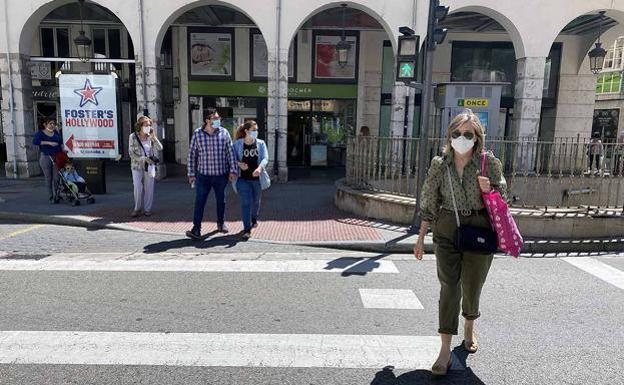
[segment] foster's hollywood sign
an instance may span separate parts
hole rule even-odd
[[[59,85],[61,105],[61,114],[63,129],[63,139],[71,157],[76,158],[116,158],[118,154],[118,126],[116,85],[114,76],[108,75],[93,75],[61,74],[59,80]]]

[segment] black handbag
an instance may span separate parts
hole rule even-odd
[[[452,198],[457,225],[455,241],[455,246],[457,250],[475,252],[487,254],[494,254],[497,250],[497,234],[491,229],[466,225],[461,227],[452,181],[449,165],[447,165],[447,172],[449,184],[451,191]]]

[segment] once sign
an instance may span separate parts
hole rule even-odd
[[[63,139],[71,157],[76,158],[115,158],[118,154],[118,122],[116,85],[114,76],[108,75],[86,75],[62,74],[59,79],[59,85],[61,104],[61,114],[63,130]]]
[[[458,99],[458,106],[461,107],[480,107],[484,108],[489,106],[489,99]]]

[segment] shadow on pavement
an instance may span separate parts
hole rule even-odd
[[[431,372],[427,370],[416,370],[402,374],[398,377],[393,373],[394,366],[387,366],[375,374],[375,376],[370,385],[465,385],[485,385],[466,364],[468,353],[461,345],[453,349],[452,356],[452,365],[446,376],[437,378],[432,376]]]
[[[346,277],[354,275],[359,276],[364,276],[378,268],[380,265],[377,261],[389,255],[390,254],[381,254],[374,257],[362,259],[361,258],[343,257],[334,260],[328,263],[324,270],[345,269],[341,274],[342,276]]]
[[[242,242],[246,242],[242,239],[241,234],[234,234],[212,238],[208,238],[218,233],[217,231],[214,231],[204,235],[205,239],[197,241],[188,238],[184,238],[171,241],[167,241],[150,244],[144,247],[144,252],[149,254],[166,252],[171,250],[187,248],[206,249],[214,247],[222,247],[231,248]]]

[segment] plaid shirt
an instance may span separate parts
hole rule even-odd
[[[216,130],[213,134],[209,134],[201,127],[195,130],[190,144],[188,156],[188,176],[195,176],[197,173],[210,176],[215,176],[224,175],[230,173],[237,173],[237,166],[232,147],[232,140],[228,131],[222,127]]]

